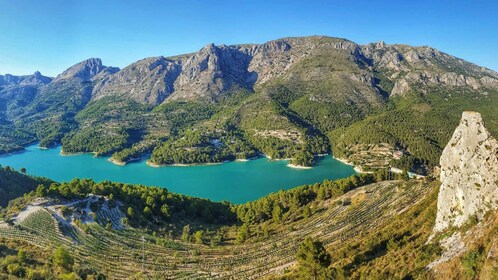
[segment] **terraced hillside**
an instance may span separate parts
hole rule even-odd
[[[126,279],[133,276],[140,277],[143,269],[147,275],[167,279],[257,279],[291,273],[296,264],[296,253],[302,240],[308,236],[322,241],[333,255],[333,266],[354,278],[360,278],[358,271],[368,269],[367,260],[348,259],[348,250],[354,253],[362,248],[354,243],[362,240],[371,241],[375,249],[386,240],[375,240],[383,230],[396,224],[397,219],[412,219],[414,224],[406,225],[411,231],[398,238],[411,238],[415,243],[427,237],[433,225],[436,185],[413,180],[409,181],[387,181],[373,184],[353,190],[339,197],[312,204],[310,216],[280,223],[269,223],[263,234],[259,225],[250,225],[250,237],[243,243],[235,245],[234,238],[237,227],[226,228],[225,242],[211,246],[182,241],[173,235],[134,228],[123,224],[123,215],[118,205],[110,205],[106,199],[95,196],[70,202],[59,202],[42,199],[35,202],[17,216],[12,225],[0,222],[0,242],[7,244],[9,240],[21,241],[35,247],[55,249],[61,246],[68,249],[74,257],[78,265],[89,265],[110,279]],[[388,271],[393,276],[419,275],[421,269],[430,262],[435,255],[431,255],[408,271]],[[369,261],[379,261],[395,252],[390,249],[375,256],[367,255],[369,248],[357,254],[368,256]],[[72,208],[72,214],[66,216],[60,209]],[[398,250],[407,249],[400,243]]]

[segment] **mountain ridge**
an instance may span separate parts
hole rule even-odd
[[[237,50],[252,56],[258,56],[263,52],[287,51],[301,44],[316,40],[333,40],[326,45],[334,48],[348,50],[354,55],[362,56],[370,60],[374,64],[393,70],[407,71],[406,65],[400,62],[407,61],[413,64],[421,61],[425,58],[441,55],[455,59],[471,68],[470,73],[484,75],[483,83],[498,87],[498,82],[489,79],[498,79],[498,72],[488,68],[482,67],[447,54],[428,46],[411,46],[400,44],[386,44],[382,41],[360,45],[346,39],[316,35],[305,37],[286,37],[259,44],[245,44],[221,45],[217,46],[212,43],[206,45],[197,52],[172,56],[168,58],[162,56],[145,58],[129,65],[122,69],[103,66],[100,58],[89,58],[70,67],[57,76],[54,80],[78,76],[84,80],[87,80],[103,70],[108,70],[112,75],[126,68],[134,67],[135,64],[150,60],[159,59],[169,60],[178,64],[196,64],[188,61],[197,54],[201,54],[207,52],[211,55],[215,55],[214,50],[225,50],[232,51]],[[406,78],[411,82],[425,80],[434,83],[441,82],[456,86],[469,85],[473,87],[478,87],[478,80],[467,81],[460,76],[448,75],[442,77],[433,74],[421,73],[419,77],[411,75]],[[176,78],[180,78],[179,85],[184,85],[193,79],[178,75],[169,83],[174,84]],[[403,81],[394,87],[396,92],[402,92],[408,81]],[[194,73],[203,71],[205,66],[200,65],[205,62],[199,61],[200,66],[202,70],[186,69],[186,71]],[[249,72],[259,66],[247,64]],[[267,81],[267,77],[259,78],[253,83]],[[158,65],[149,65],[149,71],[153,69]],[[6,77],[23,77],[7,74]],[[399,54],[408,49],[404,56]],[[6,78],[0,75],[0,82]],[[312,47],[316,47],[316,43],[311,43]],[[98,90],[93,95],[99,95]],[[223,91],[224,87],[219,89]]]
[[[365,166],[386,167],[393,157],[388,155],[372,164],[362,153],[361,160],[355,160],[365,145],[386,145],[391,154],[396,150],[401,150],[409,162],[399,163],[413,168],[426,164],[425,172],[435,164],[444,142],[450,135],[449,130],[440,133],[433,127],[427,128],[429,134],[421,141],[427,144],[422,151],[405,138],[406,133],[391,137],[393,141],[377,140],[372,137],[392,133],[384,131],[382,127],[368,125],[373,132],[355,146],[345,139],[357,138],[353,126],[368,122],[369,118],[393,113],[392,108],[408,113],[406,103],[413,102],[413,108],[422,112],[416,118],[426,116],[440,122],[457,119],[453,111],[472,109],[483,111],[483,118],[494,118],[496,113],[487,107],[494,105],[498,89],[498,73],[462,60],[430,47],[413,47],[405,45],[390,45],[380,42],[361,45],[345,39],[320,36],[282,38],[261,44],[220,45],[208,44],[196,52],[167,58],[162,56],[145,58],[120,69],[103,65],[100,59],[92,58],[74,65],[49,82],[32,87],[0,87],[0,124],[7,128],[0,135],[6,144],[0,143],[0,151],[4,152],[20,149],[28,143],[39,141],[44,148],[61,142],[65,152],[94,152],[99,155],[116,154],[117,163],[152,151],[157,164],[179,161],[164,156],[172,156],[165,140],[174,141],[185,136],[186,130],[199,130],[207,137],[199,142],[186,141],[180,149],[191,158],[215,161],[243,158],[258,151],[274,158],[294,158],[296,163],[311,165],[315,154],[334,152],[338,156]],[[222,149],[210,146],[208,138],[223,138],[238,145],[227,145]],[[444,112],[444,99],[450,103],[473,104],[471,108],[466,105]],[[491,122],[490,131],[494,134],[498,125]],[[410,133],[421,129],[422,124],[418,124]],[[422,154],[429,150],[431,155]]]

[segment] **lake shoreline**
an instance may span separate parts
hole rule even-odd
[[[124,166],[129,163],[135,162],[141,160],[141,157],[136,158],[132,158],[126,161],[121,161],[117,160],[112,157],[111,157],[107,160],[112,163],[120,166]]]
[[[181,167],[202,166],[208,166],[219,165],[232,162],[246,162],[259,159],[261,157],[251,157],[253,158],[244,159],[226,160],[222,162],[204,163],[181,164],[180,163],[170,164],[158,164],[154,163],[149,160],[146,161],[146,164],[151,167],[155,168],[164,167]]]
[[[97,158],[101,156],[98,156],[96,152],[83,152],[69,153],[65,152],[61,149],[59,153],[62,156],[74,156],[88,154],[92,154],[94,158]]]
[[[153,163],[150,159],[146,161],[146,165],[150,167],[156,168],[165,167],[181,167],[204,166],[208,166],[219,165],[232,162],[247,162],[252,160],[256,160],[262,157],[266,157],[270,161],[287,161],[291,162],[292,158],[277,159],[273,159],[269,156],[265,154],[261,154],[260,156],[244,159],[226,160],[222,162],[204,163],[180,164],[182,163],[166,164],[159,164]],[[129,163],[139,161],[144,157],[133,158],[125,162],[118,161],[111,157],[108,161],[116,165],[120,166],[124,166]],[[362,171],[360,167],[354,165],[343,159],[339,159],[332,156],[332,158],[337,160],[347,165],[354,167],[355,172],[360,173],[367,173]],[[285,166],[290,168],[299,169],[311,169],[315,166],[309,166],[297,165],[290,163]],[[325,157],[331,154],[319,154],[314,157]],[[76,154],[68,154],[71,155],[78,155]],[[84,153],[77,153],[80,154],[86,154]]]
[[[266,157],[270,161],[291,161],[293,158],[274,159],[266,154],[260,153],[260,155],[252,158],[244,159],[227,160],[222,162],[210,163],[202,163],[182,164],[178,163],[172,164],[157,164],[150,161],[150,159],[145,162],[147,166],[155,168],[166,167],[184,167],[203,166],[207,166],[220,165],[225,163],[234,162],[246,162],[258,159],[262,157]],[[355,165],[347,160],[343,158],[338,158],[331,156],[334,159],[342,163],[352,167],[356,173],[370,173],[372,172],[363,171],[360,165]],[[120,166],[124,166],[130,163],[136,162],[142,160],[143,156],[131,159],[124,162],[116,160],[112,156],[106,160],[115,165]],[[66,153],[61,149],[59,154],[62,156],[73,156],[87,154],[93,154],[93,158],[98,158],[102,156],[98,156],[96,152],[88,152]],[[290,168],[297,169],[311,169],[316,166],[307,166],[297,165],[290,163],[285,166]],[[324,154],[318,154],[314,157],[324,157],[330,155],[328,152]],[[49,150],[53,148],[42,147],[38,146],[39,149],[44,150]],[[18,152],[26,151],[24,149]],[[6,154],[7,157],[10,154]]]
[[[203,166],[207,166],[220,165],[228,162],[209,163],[202,163],[184,164],[177,163],[173,164],[158,164],[154,163],[149,160],[147,160],[146,163],[149,166],[154,168],[167,167],[186,167]]]
[[[333,157],[335,159],[343,163],[344,164],[351,166],[353,166],[354,171],[358,173],[373,173],[371,172],[367,172],[362,170],[361,166],[357,165],[354,164],[345,159],[341,158],[337,158]]]
[[[27,152],[0,158],[0,163],[3,167],[8,165],[15,169],[26,168],[31,175],[49,178],[58,182],[69,182],[75,178],[82,178],[91,179],[98,183],[108,181],[126,184],[139,184],[167,188],[169,191],[216,201],[229,201],[233,203],[243,203],[254,200],[281,189],[289,189],[299,186],[317,183],[326,179],[333,180],[347,177],[356,174],[352,167],[335,160],[330,156],[320,158],[318,163],[314,168],[303,170],[289,167],[286,161],[271,161],[263,157],[238,163],[218,164],[207,167],[191,166],[183,168],[151,168],[154,164],[149,161],[149,165],[146,164],[148,156],[142,156],[142,160],[122,167],[109,161],[109,157],[100,156],[96,158],[89,155],[75,156],[60,156],[60,146],[46,150],[33,145],[26,148]]]
[[[299,165],[297,165],[289,163],[290,164],[285,165],[288,167],[296,169],[311,169],[314,167]]]

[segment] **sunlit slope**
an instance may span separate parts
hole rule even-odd
[[[301,241],[308,235],[324,242],[331,252],[344,252],[344,256],[334,254],[334,266],[346,267],[357,261],[347,257],[347,250],[353,249],[366,256],[371,261],[382,262],[383,256],[373,257],[361,252],[363,245],[354,246],[355,242],[369,240],[381,233],[394,221],[402,217],[405,222],[414,221],[412,231],[405,233],[406,238],[417,239],[422,238],[417,231],[432,226],[435,187],[418,181],[387,181],[359,188],[335,199],[326,200],[312,205],[312,214],[307,219],[299,216],[289,221],[279,223],[272,221],[265,225],[265,234],[256,224],[250,227],[250,237],[245,243],[236,245],[233,241],[234,233],[229,227],[226,231],[226,240],[223,244],[213,247],[191,243],[186,243],[176,238],[156,237],[149,232],[122,225],[122,214],[107,205],[96,208],[95,222],[89,222],[85,232],[74,223],[62,222],[56,218],[61,214],[53,207],[35,209],[15,226],[0,224],[0,236],[5,238],[25,241],[34,246],[56,249],[59,245],[68,248],[78,262],[86,263],[112,278],[124,279],[142,271],[142,245],[141,236],[145,237],[145,257],[144,266],[147,274],[176,279],[197,277],[202,278],[243,278],[254,279],[273,274],[279,274],[293,267],[295,263],[295,254]],[[351,268],[347,273],[354,277],[358,269],[369,269],[360,261],[359,267]],[[385,240],[374,240],[372,246],[385,243]],[[104,227],[110,222],[112,229]],[[390,273],[396,273],[393,269]]]

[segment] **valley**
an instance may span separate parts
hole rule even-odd
[[[92,58],[76,64],[53,79],[41,75],[0,77],[0,107],[4,109],[0,118],[0,152],[12,152],[38,141],[43,148],[61,145],[65,154],[88,152],[103,156],[112,156],[114,162],[122,164],[146,154],[151,154],[151,165],[215,163],[251,158],[262,153],[274,159],[292,158],[292,165],[314,166],[314,156],[333,152],[337,157],[346,159],[368,170],[375,170],[389,165],[424,175],[434,167],[462,110],[475,110],[481,112],[492,134],[497,137],[498,73],[426,46],[389,45],[382,42],[360,45],[345,39],[319,36],[282,38],[262,44],[220,45],[209,44],[195,53],[171,57],[152,57],[135,62],[122,69],[103,65],[100,59]],[[401,156],[395,159],[390,152],[371,156],[363,147],[382,145],[391,151],[401,151]]]
[[[90,58],[74,65],[53,78],[37,72],[30,76],[0,75],[0,279],[385,279],[498,279],[498,143],[498,73],[430,47],[377,43],[359,44],[346,39],[323,36],[286,37],[260,44],[208,45],[192,53],[144,58],[121,68],[104,65],[100,58]]]

